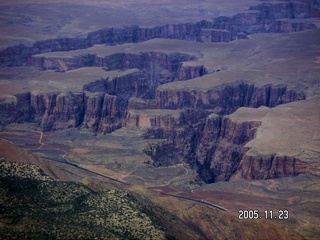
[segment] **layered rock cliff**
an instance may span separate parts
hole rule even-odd
[[[49,93],[47,94],[31,93],[31,103],[28,108],[30,109],[28,116],[31,122],[36,122],[42,127],[44,131],[49,131],[70,128],[75,128],[79,127],[88,128],[95,132],[107,133],[113,131],[121,126],[120,120],[123,113],[121,110],[117,96],[115,96],[99,92],[95,93],[77,93],[67,92],[65,93]]]
[[[154,166],[170,166],[182,162],[186,162],[197,171],[201,180],[207,183],[219,181],[226,181],[239,178],[252,179],[271,179],[283,177],[296,176],[302,173],[310,173],[316,175],[320,174],[319,168],[307,160],[303,160],[289,155],[276,153],[270,154],[262,154],[260,153],[252,154],[246,144],[254,139],[261,124],[262,118],[250,120],[238,120],[233,117],[229,116],[222,117],[214,113],[194,124],[185,126],[176,127],[174,130],[166,128],[149,130],[148,136],[155,136],[160,138],[164,135],[166,140],[150,146],[144,151],[152,158]],[[264,114],[270,109],[264,107],[257,110],[259,114]]]
[[[65,92],[67,93],[52,94],[39,96],[32,96],[37,99],[36,105],[30,105],[31,112],[31,116],[37,120],[41,116],[41,112],[45,111],[42,116],[41,123],[44,130],[57,130],[69,128],[78,127],[82,124],[84,115],[84,93],[77,93]],[[35,113],[34,117],[32,113],[33,109]]]
[[[182,159],[190,164],[198,173],[200,178],[207,183],[218,181],[223,181],[228,180],[237,172],[240,162],[246,151],[243,146],[254,137],[255,131],[259,124],[259,122],[236,123],[226,117],[222,117],[213,113],[194,124],[182,127],[175,129],[170,138],[168,132],[171,130],[164,130],[165,133],[161,132],[161,136],[165,135],[169,140],[150,147],[146,152],[151,156],[156,166],[167,165],[169,161],[175,164]],[[151,135],[155,133],[148,132]],[[158,137],[160,136],[158,131]]]
[[[196,59],[196,57],[191,55],[180,53],[174,53],[168,54],[164,52],[159,52],[145,51],[140,53],[135,53],[117,52],[113,54],[83,54],[80,52],[76,56],[74,52],[72,57],[65,57],[52,56],[54,57],[38,55],[33,56],[30,60],[30,66],[38,68],[42,70],[54,70],[62,72],[83,67],[103,67],[107,70],[130,69],[136,68],[141,70],[144,69],[150,69],[156,65],[171,72],[177,71],[184,61],[191,61]]]
[[[223,114],[228,114],[233,112],[240,107],[252,107],[256,108],[262,106],[274,107],[278,105],[300,100],[305,99],[304,93],[288,89],[286,85],[278,85],[274,86],[269,84],[261,87],[257,87],[253,84],[243,81],[238,81],[231,84],[225,84],[214,86],[209,89],[202,90],[200,89],[172,89],[165,87],[161,87],[157,89],[156,96],[157,105],[159,108],[172,109],[179,109],[185,107],[210,109],[214,109],[216,113]]]
[[[311,165],[296,158],[287,156],[278,156],[274,155],[268,156],[251,156],[245,155],[241,160],[240,166],[239,164],[238,169],[240,173],[242,178],[249,179],[272,179],[276,178],[285,177],[296,176],[302,173],[311,173],[316,175],[317,168]]]
[[[194,41],[217,42],[226,42],[247,37],[245,35],[264,32],[290,32],[299,31],[312,28],[317,28],[315,24],[302,21],[290,21],[282,19],[301,19],[319,17],[320,13],[319,3],[316,1],[311,1],[280,2],[264,3],[251,7],[250,11],[229,17],[220,16],[215,18],[211,21],[202,21],[194,23],[176,24],[170,24],[149,28],[144,28],[137,26],[128,26],[121,28],[109,28],[89,33],[86,38],[63,38],[39,41],[31,46],[26,46],[22,44],[8,48],[0,52],[0,64],[2,67],[21,66],[25,66],[29,64],[32,55],[49,52],[62,51],[67,51],[87,48],[97,44],[108,44],[110,45],[141,42],[156,38],[168,38]]]
[[[194,161],[198,168],[198,172],[200,176],[204,181],[209,183],[212,182],[229,180],[236,172],[240,162],[246,151],[246,149],[242,147],[254,137],[255,131],[259,124],[260,123],[255,121],[249,122],[237,123],[226,117],[221,118],[221,117],[214,115],[210,115],[205,124],[202,132],[199,136],[194,148]]]
[[[316,167],[314,167],[307,162],[291,156],[272,154],[274,155],[264,155],[248,153],[249,148],[245,144],[255,138],[256,132],[262,121],[238,121],[228,117],[210,116],[206,122],[203,131],[200,135],[194,152],[194,156],[200,177],[206,182],[224,181],[239,177],[247,179],[269,179],[292,176],[296,176],[302,173],[310,172],[314,174]]]

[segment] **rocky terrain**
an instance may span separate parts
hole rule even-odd
[[[281,239],[303,239],[300,235],[294,232],[290,232],[270,223],[244,223],[236,219],[234,215],[203,207],[194,206],[189,209],[182,209],[186,206],[176,206],[175,211],[167,207],[166,201],[173,201],[167,198],[160,205],[158,197],[148,195],[140,189],[134,189],[134,192],[116,187],[102,191],[94,191],[81,183],[59,181],[55,180],[44,174],[40,168],[32,164],[23,164],[1,158],[0,163],[1,218],[0,239],[14,239],[21,238],[25,239],[44,238],[80,239],[87,238],[138,239],[183,239],[187,238],[198,239],[203,239],[204,235],[208,239],[218,236],[227,236],[231,239],[241,238],[246,239],[252,235],[258,229],[263,228],[261,235],[262,239],[275,237]],[[211,221],[210,230],[194,221],[193,214],[202,214],[207,213],[206,218]],[[242,233],[238,230],[244,227],[252,230]],[[24,151],[16,148],[15,152]],[[23,160],[18,157],[16,161]],[[6,144],[1,141],[1,146]],[[177,215],[180,212],[184,214]]]
[[[193,190],[192,184],[209,184],[224,181],[261,180],[294,177],[305,173],[319,178],[320,120],[320,59],[319,31],[320,1],[300,0],[296,1],[247,1],[230,11],[224,4],[208,18],[208,11],[200,19],[196,18],[191,21],[178,21],[141,24],[139,20],[130,23],[138,25],[118,24],[86,32],[80,36],[75,28],[74,35],[60,33],[46,38],[31,31],[28,41],[23,37],[19,45],[10,45],[0,50],[0,122],[2,129],[1,137],[30,149],[40,156],[68,165],[64,167],[41,166],[47,173],[58,178],[78,180],[92,184],[78,169],[76,174],[69,174],[73,166],[113,177],[131,183],[149,186],[177,184]],[[25,144],[23,134],[34,137],[32,131],[41,134],[37,146]],[[29,133],[25,126],[32,126]],[[171,177],[174,171],[180,174]],[[125,7],[132,6],[130,0]],[[167,10],[175,4],[165,6]],[[96,1],[94,7],[102,3]],[[149,19],[147,12],[144,19]],[[78,129],[76,134],[72,129]]]
[[[316,79],[319,74],[317,61],[311,60],[317,58],[317,44],[318,29],[296,34],[289,38],[281,34],[271,43],[267,41],[263,47],[259,46],[265,39],[265,34],[227,44],[227,54],[234,59],[238,54],[247,56],[230,67],[221,67],[225,60],[226,55],[218,56],[223,51],[202,43],[185,43],[191,50],[182,50],[180,40],[153,40],[141,43],[112,46],[99,45],[83,50],[35,55],[31,60],[32,66],[47,71],[40,73],[36,82],[31,75],[20,87],[32,90],[8,96],[13,91],[8,87],[13,81],[4,81],[1,123],[5,125],[14,122],[35,122],[45,131],[53,131],[71,128],[87,128],[96,133],[106,134],[125,126],[149,129],[153,138],[167,139],[167,143],[157,147],[157,151],[152,158],[156,165],[169,165],[165,162],[160,163],[156,156],[161,156],[162,161],[168,161],[172,164],[180,162],[180,157],[197,169],[200,177],[206,182],[229,179],[236,174],[245,149],[244,145],[255,137],[255,130],[260,125],[259,121],[241,124],[232,122],[226,115],[231,114],[241,107],[258,108],[262,106],[273,108],[281,105],[312,98],[319,93],[319,84]],[[93,81],[88,78],[82,81],[82,86],[76,85],[74,78],[78,70],[83,68],[81,74],[99,67],[103,68],[100,79]],[[313,162],[316,166],[288,172],[284,174],[264,174],[260,177],[246,173],[243,177],[253,179],[260,179],[294,175],[307,171],[317,174],[317,163]],[[33,85],[38,83],[42,85],[45,72],[52,74],[51,84],[57,89],[53,92],[40,90],[32,91]],[[66,77],[64,91],[59,88],[61,75]],[[294,75],[282,69],[290,69],[295,64],[299,64]],[[297,41],[308,38],[308,44],[297,45]],[[271,71],[260,76],[263,65]],[[180,156],[176,160],[165,158],[168,154],[174,156]],[[226,170],[222,165],[229,165],[229,160],[233,169]],[[243,44],[248,44],[247,49],[236,50]],[[300,162],[301,159],[289,158],[289,162]],[[26,72],[22,67],[22,73],[18,75],[16,81]],[[93,62],[84,59],[89,56],[93,56]],[[219,164],[219,170],[208,166]],[[12,69],[4,69],[5,77]],[[51,70],[62,71],[61,67],[65,73],[51,72]],[[267,157],[273,159],[277,151]],[[214,149],[220,149],[219,155]],[[289,47],[282,47],[285,42]]]

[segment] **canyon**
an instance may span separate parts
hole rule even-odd
[[[22,44],[6,48],[0,52],[0,62],[2,67],[7,66],[27,66],[32,55],[48,52],[63,51],[68,51],[87,48],[97,44],[107,44],[112,45],[128,43],[135,43],[157,38],[164,38],[206,42],[226,42],[238,39],[247,38],[248,35],[258,33],[296,32],[311,29],[315,29],[317,22],[302,21],[307,18],[310,19],[316,18],[320,15],[317,3],[312,1],[299,1],[295,2],[264,3],[250,7],[248,12],[236,14],[230,17],[223,16],[214,18],[213,21],[202,21],[194,23],[167,24],[163,26],[158,26],[151,28],[144,28],[137,26],[128,26],[120,28],[108,28],[88,33],[87,38],[63,38],[38,41],[29,47]]]
[[[1,105],[1,124],[5,125],[16,122],[21,123],[37,123],[43,131],[53,131],[71,128],[83,128],[99,134],[107,134],[123,127],[134,127],[151,130],[149,137],[168,140],[154,148],[152,158],[155,166],[165,166],[175,164],[183,159],[198,172],[201,179],[208,183],[229,180],[237,175],[241,160],[244,156],[245,144],[254,138],[256,132],[251,129],[258,129],[259,122],[236,124],[226,116],[244,107],[256,109],[262,107],[274,108],[280,105],[301,101],[315,96],[319,90],[319,85],[313,78],[319,74],[317,62],[309,62],[300,63],[309,58],[316,58],[317,52],[312,53],[320,32],[316,29],[297,33],[289,39],[286,35],[279,33],[273,43],[260,47],[265,35],[257,35],[253,38],[224,43],[230,56],[219,56],[224,50],[218,49],[221,45],[214,47],[207,43],[183,42],[179,40],[163,40],[157,39],[134,44],[130,43],[116,46],[98,45],[87,49],[40,54],[32,56],[30,63],[36,74],[41,74],[36,83],[43,84],[47,72],[51,74],[51,81],[56,90],[52,92],[47,90],[41,92],[39,84],[36,92],[31,90],[36,80],[31,76],[25,80],[19,93],[12,95],[8,87],[4,87],[4,96],[11,95],[3,98]],[[251,170],[241,176],[250,179],[264,179],[291,176],[311,171],[305,170],[290,171],[270,174],[267,170],[259,176]],[[86,78],[78,85],[75,78],[77,73],[88,75],[98,69],[101,73],[100,79]],[[224,66],[225,57],[235,59],[240,55],[247,56],[229,67]],[[275,158],[275,162],[287,161],[296,163],[302,160],[286,156],[280,159]],[[296,71],[302,73],[292,75],[282,70],[281,64],[285,70],[297,64]],[[261,69],[256,68],[259,63],[272,71],[265,75],[260,75]],[[308,38],[309,44],[294,46],[298,40]],[[57,87],[62,77],[64,81],[64,91]],[[257,160],[261,162],[272,162],[276,153],[272,153],[269,160]],[[305,64],[309,64],[308,77],[305,78]],[[249,45],[245,50],[238,47],[244,44]],[[230,131],[237,128],[239,132],[233,130],[229,136],[223,136]],[[216,136],[207,136],[209,132],[216,132]],[[285,42],[289,47],[279,49]],[[290,53],[285,62],[281,60]],[[27,68],[15,67],[19,71]],[[242,139],[235,142],[231,138]],[[174,156],[167,159],[166,155]],[[13,79],[6,84],[12,84]],[[13,68],[5,68],[9,71]],[[305,53],[301,54],[302,48]]]
[[[17,142],[44,158],[89,169],[133,185],[142,185],[146,187],[177,187],[192,190],[223,184],[227,186],[245,181],[251,182],[278,181],[310,175],[316,179],[320,176],[320,97],[320,60],[319,29],[320,1],[300,0],[296,1],[269,1],[249,3],[244,10],[225,15],[221,14],[195,21],[144,25],[123,25],[86,32],[86,35],[41,39],[0,49],[0,136],[8,141]],[[54,172],[65,180],[88,182],[93,185],[93,181],[77,171],[73,175],[69,165],[64,172],[61,168],[46,167],[47,172]],[[35,143],[20,143],[27,139],[36,139],[35,133],[43,134],[45,140],[32,140],[42,145],[34,147]]]

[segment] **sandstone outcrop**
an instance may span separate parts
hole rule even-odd
[[[118,98],[115,96],[99,92],[95,93],[74,93],[69,92],[65,93],[55,93],[41,94],[31,93],[31,105],[28,107],[33,110],[29,112],[28,117],[33,121],[37,123],[42,127],[44,131],[49,131],[70,128],[70,127],[75,128],[79,127],[88,128],[95,132],[99,132],[104,133],[113,131],[121,126],[120,122],[121,114],[124,114],[120,110]]]
[[[102,114],[101,108],[104,103],[104,94],[102,93],[99,92],[88,95],[85,96],[85,107],[86,111],[84,116],[83,127],[92,129],[95,131],[99,130],[98,129]]]
[[[74,93],[68,92],[66,93],[61,93],[53,97],[52,101],[55,102],[55,105],[52,105],[47,108],[43,116],[42,123],[44,130],[57,130],[69,128],[78,128],[83,121],[84,111],[84,93]]]
[[[120,122],[123,112],[120,110],[123,109],[118,106],[122,104],[118,97],[113,95],[105,94],[104,97],[101,112],[101,119],[100,117],[98,132],[103,133],[109,133],[121,127],[122,126],[121,121]]]
[[[203,65],[189,65],[185,63],[182,64],[178,71],[178,72],[177,80],[187,80],[202,76],[208,73],[207,72],[207,71]]]
[[[204,90],[198,89],[178,89],[158,88],[156,94],[156,100],[159,108],[172,109],[179,109],[185,107],[196,108],[213,109],[220,114],[228,114],[233,112],[240,107],[252,107],[256,108],[262,106],[274,107],[278,105],[300,100],[305,99],[303,92],[298,92],[286,88],[288,87],[284,85],[278,85],[274,86],[270,85],[266,85],[262,87],[257,87],[250,83],[243,81],[239,81],[232,84],[224,84]]]
[[[178,110],[168,110],[155,109],[151,110],[129,110],[126,117],[126,126],[132,127],[145,128],[160,129],[164,129],[167,131],[173,131],[178,125],[179,127],[180,117],[180,111]]]
[[[54,108],[56,104],[56,100],[57,96],[59,93],[45,93],[33,92],[29,95],[31,95],[31,99],[29,108],[31,108],[31,110],[29,113],[30,117],[33,118],[33,121],[40,125],[44,126],[48,125],[46,123],[48,116],[52,114],[53,112],[53,108]]]
[[[313,166],[296,158],[287,156],[277,156],[273,155],[269,156],[251,156],[245,155],[241,161],[239,167],[238,167],[242,178],[249,179],[271,179],[283,177],[296,176],[302,173],[310,173],[315,174],[317,170],[316,171],[316,167]]]

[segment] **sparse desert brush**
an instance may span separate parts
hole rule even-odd
[[[2,193],[2,205],[5,207],[4,212],[0,213],[2,227],[0,230],[0,235],[6,238],[33,238],[36,234],[40,237],[58,238],[77,238],[81,235],[84,238],[110,238],[114,239],[128,237],[132,239],[152,238],[165,239],[165,234],[161,227],[155,224],[147,214],[143,212],[139,202],[135,200],[129,190],[114,189],[98,192],[94,192],[85,186],[79,183],[48,180],[47,177],[43,179],[39,179],[37,171],[32,171],[39,168],[33,166],[27,165],[27,169],[32,169],[31,173],[37,173],[32,178],[22,177],[14,175],[22,169],[26,168],[26,165],[20,164],[0,162],[1,171],[8,174],[0,177],[0,190]],[[19,229],[18,233],[15,229]]]

